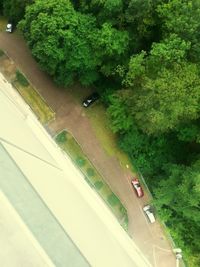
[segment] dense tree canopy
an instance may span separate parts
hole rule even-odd
[[[43,69],[53,76],[58,83],[66,85],[78,80],[84,85],[89,85],[98,79],[100,72],[106,76],[111,75],[118,63],[121,59],[126,50],[128,41],[128,34],[124,31],[119,31],[112,27],[111,23],[103,23],[100,28],[97,28],[96,18],[88,14],[82,14],[76,11],[69,0],[37,0],[34,5],[29,6],[26,12],[25,19],[21,21],[19,26],[28,42],[34,56],[38,61]]]
[[[194,0],[62,0],[35,0],[31,5],[29,0],[3,0],[3,10],[6,16],[14,18],[16,22],[23,17],[25,8],[28,4],[24,17],[19,26],[34,56],[42,68],[50,74],[57,83],[66,85],[78,82],[84,85],[93,85],[102,94],[111,123],[111,128],[118,136],[119,147],[129,155],[133,163],[144,175],[154,196],[154,202],[161,216],[168,226],[177,244],[183,248],[187,259],[191,267],[200,266],[199,245],[200,221],[199,185],[200,181],[200,14],[200,0]]]
[[[190,120],[194,120],[199,117],[200,107],[200,82],[197,65],[192,64],[175,64],[172,69],[162,68],[155,79],[146,77],[142,88],[136,89],[130,92],[128,96],[127,103],[129,107],[129,111],[132,115],[138,127],[148,134],[164,132],[173,129],[181,123]]]
[[[165,219],[173,230],[171,235],[175,236],[179,235],[180,241],[182,247],[187,247],[187,253],[190,253],[191,255],[190,263],[194,266],[199,266],[200,236],[200,211],[199,213],[200,205],[200,160],[198,160],[189,167],[181,166],[174,165],[166,166],[166,171],[167,179],[160,180],[158,188],[155,193],[156,197],[156,201],[155,202],[158,209],[163,218]],[[187,232],[189,227],[189,233]]]
[[[34,1],[32,0],[1,0],[0,3],[0,9],[2,12],[2,14],[6,16],[11,21],[15,24],[16,24],[23,18],[25,11],[26,6],[32,3]]]

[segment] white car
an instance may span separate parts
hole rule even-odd
[[[155,221],[155,217],[153,213],[152,209],[150,205],[147,205],[143,207],[143,211],[144,211],[150,223],[154,223]]]
[[[12,33],[13,29],[13,24],[12,23],[8,23],[6,27],[6,32]]]

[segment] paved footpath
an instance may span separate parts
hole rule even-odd
[[[100,144],[93,130],[89,120],[86,116],[83,109],[79,104],[75,102],[73,98],[68,91],[55,85],[50,77],[39,69],[37,64],[32,57],[24,41],[18,34],[12,34],[0,33],[0,48],[5,50],[10,57],[14,60],[17,65],[36,88],[46,101],[56,113],[56,120],[49,125],[50,130],[54,133],[65,128],[73,134],[80,144],[86,154],[99,171],[105,178],[106,182],[110,185],[112,189],[118,196],[127,208],[129,220],[129,234],[152,264],[155,267],[171,267],[176,266],[175,258],[171,250],[169,243],[166,239],[159,223],[157,222],[152,225],[149,224],[143,214],[142,207],[148,200],[146,197],[142,200],[138,200],[133,192],[130,184],[131,174],[129,171],[124,171],[116,158],[108,156]]]

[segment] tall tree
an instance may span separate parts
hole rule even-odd
[[[3,14],[7,17],[15,24],[17,24],[24,16],[26,6],[30,5],[33,1],[34,0],[4,0],[3,3]]]
[[[178,243],[179,246],[180,244],[183,248],[187,247],[186,252],[189,251],[191,259],[193,262],[192,266],[199,266],[200,262],[199,252],[200,248],[200,242],[199,244],[200,234],[200,160],[198,160],[189,167],[182,166],[176,165],[166,165],[166,171],[167,179],[160,181],[157,186],[157,190],[155,192],[156,199],[155,200],[156,205],[162,217],[168,225],[172,225],[174,229],[172,232],[172,234]]]
[[[158,14],[162,21],[162,28],[163,36],[167,36],[168,34],[175,33],[184,40],[192,42],[191,43],[190,59],[198,63],[200,59],[200,33],[199,35],[200,29],[200,4],[199,0],[190,0],[192,1],[184,0],[174,0],[166,2],[164,1],[157,7]]]
[[[34,56],[38,61],[41,67],[54,77],[58,83],[66,85],[78,80],[84,85],[89,85],[98,79],[100,72],[106,76],[111,75],[114,71],[118,63],[126,51],[128,43],[128,35],[126,31],[119,31],[113,28],[110,24],[106,23],[97,29],[96,18],[89,14],[82,14],[74,10],[73,6],[69,0],[36,0],[34,4],[28,7],[26,12],[25,19],[21,21],[19,26],[28,42]]]
[[[170,34],[170,35],[158,43],[153,42],[152,45],[147,61],[147,66],[148,74],[152,75],[157,76],[161,68],[169,68],[169,69],[173,68],[173,64],[177,63],[181,64],[182,61],[186,61],[187,59],[188,54],[191,47],[191,43],[182,39],[176,34]]]
[[[58,83],[63,84],[68,84],[73,83],[76,78],[80,79],[83,84],[89,84],[97,78],[98,74],[96,68],[100,63],[100,59],[92,46],[93,40],[95,37],[94,33],[95,25],[95,18],[89,15],[83,15],[75,11],[69,0],[36,0],[34,4],[28,7],[25,18],[20,24],[20,28],[23,32],[25,37],[26,38],[34,56],[39,62],[41,67],[53,76]]]
[[[1,0],[0,3],[0,15],[3,15],[3,4],[4,0]]]
[[[128,90],[126,94],[121,93],[116,93],[117,97],[122,99],[126,106],[134,121],[142,131],[148,134],[157,134],[167,132],[176,128],[178,124],[199,118],[200,106],[200,85],[199,72],[197,66],[193,64],[180,63],[182,64],[174,64],[172,69],[161,68],[161,69],[156,78],[150,78],[145,75],[143,86],[139,88],[133,86]],[[116,110],[112,107],[110,116]],[[115,120],[113,116],[113,124]]]

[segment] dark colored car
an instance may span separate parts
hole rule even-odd
[[[138,197],[142,197],[144,194],[143,190],[137,178],[135,178],[131,180],[131,182],[136,193]]]
[[[86,98],[83,102],[83,104],[82,102],[83,106],[87,108],[88,107],[100,98],[100,95],[99,94],[95,92],[96,93],[93,93]]]

